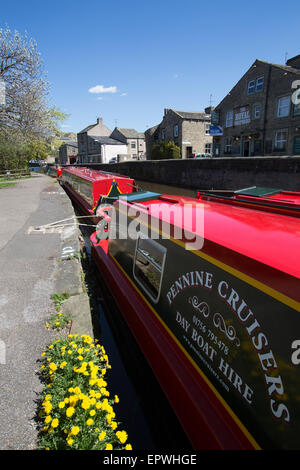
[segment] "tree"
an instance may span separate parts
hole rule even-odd
[[[41,141],[51,144],[51,139],[60,134],[59,123],[68,116],[61,112],[55,107],[49,105],[49,93],[50,87],[46,80],[40,55],[38,51],[36,42],[25,34],[23,38],[18,31],[12,32],[7,26],[6,29],[0,29],[0,82],[2,86],[2,99],[0,103],[0,131],[1,137],[0,142],[8,142],[10,147],[12,138],[21,143],[28,149],[29,143]],[[3,87],[5,92],[3,100]]]
[[[174,143],[175,142],[170,141],[168,142],[164,142],[153,145],[153,146],[151,150],[151,160],[172,159],[177,159],[181,158],[180,149],[181,148]]]

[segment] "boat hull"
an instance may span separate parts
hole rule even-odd
[[[224,408],[224,403],[218,393],[204,375],[186,353],[167,327],[163,324],[155,311],[144,296],[113,256],[108,253],[108,240],[98,243],[94,235],[92,241],[92,256],[108,288],[114,297],[118,307],[133,334],[176,414],[192,445],[196,449],[243,449],[252,450],[259,447],[238,419],[234,418],[230,411]]]

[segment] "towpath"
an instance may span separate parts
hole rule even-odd
[[[41,390],[41,384],[37,374],[40,366],[39,361],[42,352],[55,334],[45,328],[45,323],[54,310],[53,303],[50,298],[51,293],[57,292],[57,271],[63,248],[66,244],[76,246],[78,235],[73,225],[61,230],[37,230],[38,227],[73,216],[73,209],[68,199],[56,181],[45,175],[36,175],[31,178],[20,181],[14,186],[0,188],[0,404],[0,449],[27,450],[36,448],[36,430],[35,425],[36,401]],[[71,286],[74,294],[82,294],[79,268],[75,265],[76,269],[66,270],[71,274],[62,280]]]

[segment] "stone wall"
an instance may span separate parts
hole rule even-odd
[[[262,157],[236,158],[213,158],[182,160],[138,161],[129,161],[116,164],[105,164],[85,165],[96,169],[120,173],[134,178],[138,180],[193,189],[222,189],[235,190],[251,186],[260,186],[294,190],[300,190],[300,157]]]

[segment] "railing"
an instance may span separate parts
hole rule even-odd
[[[0,180],[3,179],[15,179],[30,176],[31,172],[30,173],[30,169],[25,169],[21,170],[5,170],[0,173]]]

